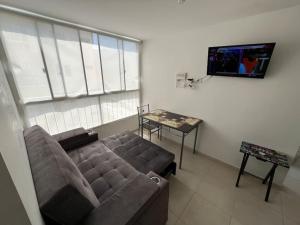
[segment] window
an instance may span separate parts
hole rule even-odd
[[[64,97],[65,95],[65,90],[63,78],[57,51],[56,44],[53,31],[53,26],[50,24],[42,22],[38,22],[37,25],[38,32],[41,43],[41,45],[44,55],[48,73],[54,97]]]
[[[101,35],[100,36],[100,44],[101,54],[103,73],[104,82],[104,86],[105,92],[120,91],[122,86],[121,85],[121,71],[120,64],[119,47],[118,40],[115,38],[107,36]]]
[[[82,62],[80,44],[79,42],[78,31],[74,29],[62,26],[54,25],[54,29],[57,42],[58,50],[61,62],[63,72],[65,81],[67,96],[73,97],[81,95],[87,94],[85,82],[84,71]]]
[[[89,128],[97,126],[101,123],[101,117],[99,105],[98,97],[87,97],[89,98],[69,99],[71,100],[49,102],[30,105],[25,106],[25,114],[27,121],[28,126],[32,126],[38,124],[48,131],[53,134],[76,128],[81,127]]]
[[[90,128],[136,114],[136,108],[139,104],[139,47],[137,43],[115,37],[63,25],[4,12],[0,12],[0,29],[1,39],[14,81],[12,85],[16,86],[19,98],[15,101],[21,104],[21,108],[24,110],[25,120],[28,126],[39,124],[52,134],[79,127]]]
[[[132,92],[127,92],[99,96],[65,100],[25,105],[24,110],[27,126],[32,126],[38,124],[51,134],[59,133],[68,130],[80,127],[91,128],[98,126],[103,123],[108,123],[123,118],[136,114],[136,109],[139,104],[139,91],[134,91]]]
[[[103,122],[106,123],[122,118],[127,117],[131,115],[133,115],[137,113],[137,107],[139,104],[139,94],[136,90],[135,92],[130,92],[120,93],[116,94],[104,95],[100,97],[101,101],[101,112],[103,116]]]
[[[127,41],[123,41],[124,57],[125,74],[125,80],[126,90],[137,90],[139,87],[139,52],[137,43]]]
[[[84,63],[86,74],[88,89],[88,93],[91,94],[101,94],[103,93],[102,72],[100,62],[99,48],[98,39],[98,35],[94,33],[84,31],[80,31],[80,36],[82,48]]]
[[[38,40],[34,21],[30,19],[17,16],[1,12],[0,17],[1,35],[13,74],[15,83],[20,96],[20,100],[24,103],[35,101],[51,100],[51,94],[46,75]]]

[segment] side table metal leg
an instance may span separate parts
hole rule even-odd
[[[249,154],[245,153],[244,154],[243,159],[241,165],[238,177],[236,183],[236,187],[240,186],[239,185],[240,178],[243,173],[247,163],[249,156]]]
[[[182,165],[182,161],[183,151],[184,145],[185,133],[183,133],[182,140],[181,149],[180,156],[179,169],[181,169]]]
[[[277,164],[274,164],[270,172],[270,177],[267,190],[265,198],[265,201],[268,202],[269,197],[272,186],[274,176],[277,166]]]
[[[265,184],[267,183],[268,179],[269,179],[272,172],[273,167],[272,167],[264,179],[262,183]]]
[[[196,146],[198,131],[199,125],[197,125],[196,130],[194,142],[193,154],[195,154],[196,150],[196,148],[195,150]]]

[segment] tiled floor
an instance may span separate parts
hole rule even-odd
[[[169,177],[170,185],[169,218],[167,225],[296,225],[300,225],[300,197],[288,190],[273,185],[269,203],[264,202],[264,198],[266,186],[262,184],[260,179],[254,177],[246,173],[241,179],[239,188],[235,188],[235,183],[238,172],[238,170],[232,167],[200,154],[193,154],[190,149],[184,149],[183,170],[177,170],[177,175]],[[180,146],[174,142],[164,139],[160,141],[154,138],[153,142],[176,154],[177,163],[179,159]]]

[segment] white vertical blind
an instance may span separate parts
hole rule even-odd
[[[135,91],[131,92],[127,92],[91,97],[86,97],[78,99],[72,99],[60,101],[37,103],[33,105],[25,105],[25,115],[27,126],[32,126],[38,124],[51,134],[54,134],[80,127],[89,128],[97,127],[103,123],[107,123],[133,115],[137,113],[136,107],[139,105],[139,91]]]
[[[122,90],[121,89],[121,77],[119,52],[118,43],[118,39],[112,37],[101,35],[99,35],[100,39],[100,45],[101,53],[102,65],[104,82],[104,86],[105,92],[109,92]]]
[[[132,91],[134,92],[129,92],[119,93],[107,95],[100,96],[101,107],[101,111],[103,123],[107,123],[116,120],[133,115],[137,114],[137,106],[139,106],[139,92],[137,91]]]
[[[67,94],[67,96],[73,97],[85,94],[87,94],[84,75],[80,46],[78,34],[77,30],[70,28],[62,26],[54,25],[58,48],[64,76]]]
[[[98,35],[94,33],[84,31],[80,31],[80,36],[82,47],[82,48],[84,63],[86,74],[88,89],[89,94],[103,94],[102,74],[100,62],[99,50],[98,41]]]
[[[99,105],[99,97],[85,97],[87,98],[73,99],[61,101],[40,103],[32,105],[25,105],[25,114],[27,126],[32,126],[38,124],[46,130],[51,134],[54,134],[80,127],[89,128],[99,126],[101,123],[101,117]]]
[[[124,56],[125,74],[126,90],[135,90],[139,88],[139,82],[138,84],[139,78],[139,53],[138,44],[133,42],[125,41],[123,41]]]
[[[21,101],[27,126],[31,126],[37,124],[45,128],[49,133],[53,134],[80,127],[89,128],[137,114],[136,108],[139,104],[138,76],[138,44],[112,37],[72,28],[0,11],[0,28],[1,40],[12,71],[14,82],[17,88]],[[67,97],[76,97],[81,95],[88,95],[80,98],[72,99]],[[116,93],[108,92],[123,91]]]
[[[65,95],[64,84],[59,63],[58,54],[57,50],[56,49],[56,45],[53,33],[53,29],[51,24],[42,22],[38,22],[37,24],[39,36],[41,41],[41,45],[45,58],[47,68],[51,85],[54,97],[64,97]]]
[[[47,79],[37,36],[35,24],[34,20],[2,12],[0,15],[0,24],[2,40],[11,66],[16,86],[22,102],[25,103],[32,101],[39,101],[51,99],[51,94]]]
[[[123,50],[123,40],[118,40],[118,44],[119,56],[119,64],[120,72],[121,86],[121,90],[126,90],[125,79],[125,75],[124,70],[125,72],[124,64],[124,60],[123,55],[124,57]]]

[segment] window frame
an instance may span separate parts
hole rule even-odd
[[[4,8],[0,5],[0,13],[11,13],[18,16],[32,19],[37,36],[38,44],[47,80],[51,95],[51,99],[22,102],[14,78],[14,73],[10,59],[8,56],[4,40],[1,31],[0,34],[0,59],[3,65],[5,74],[13,95],[19,115],[21,116],[24,126],[26,126],[26,120],[29,119],[25,117],[25,107],[32,105],[36,105],[49,102],[58,102],[68,100],[94,97],[98,97],[100,117],[99,126],[128,118],[137,115],[135,114],[120,118],[118,118],[108,122],[104,122],[102,113],[101,100],[103,96],[106,96],[123,93],[125,95],[133,92],[137,92],[137,102],[139,106],[141,103],[141,48],[142,41],[132,38],[96,29],[78,24],[76,24],[61,20],[44,16],[39,14],[34,14],[27,11],[19,11],[15,7],[13,10]],[[67,95],[64,72],[62,67],[62,63],[59,52],[56,34],[54,28],[55,25],[65,26],[67,28],[71,28],[77,31],[80,48],[81,57],[84,74],[86,94],[77,95],[71,97]],[[99,56],[101,71],[99,75],[102,81],[103,93],[89,94],[86,72],[83,56],[82,42],[80,34],[80,31],[85,31],[97,35],[98,42]],[[119,66],[120,74],[120,81],[124,83],[121,86],[121,90],[106,92],[104,86],[103,68],[101,54],[100,35],[117,38],[120,68]],[[53,36],[54,44],[54,50],[57,56],[59,71],[60,71],[63,85],[63,90],[64,96],[55,96],[51,82],[46,56],[42,42],[40,31],[37,23],[43,23],[51,25],[51,32]],[[136,89],[126,90],[126,69],[124,63],[124,41],[134,42],[137,46],[138,62],[138,84]],[[122,49],[119,49],[121,45]]]
[[[140,91],[140,80],[141,76],[140,72],[141,56],[141,52],[140,48],[141,42],[142,41],[124,37],[117,34],[113,34],[108,32],[103,32],[100,30],[73,23],[52,18],[43,18],[42,15],[30,15],[30,12],[21,12],[10,10],[3,10],[3,11],[21,16],[31,19],[33,21],[41,54],[47,80],[51,95],[51,99],[47,100],[40,100],[34,101],[22,102],[15,83],[14,79],[9,79],[9,83],[12,89],[17,91],[15,95],[17,101],[21,105],[27,105],[41,103],[46,102],[57,101],[87,97],[92,96],[90,97],[106,95],[117,93],[136,91]],[[65,78],[64,73],[62,69],[61,60],[57,43],[57,39],[56,34],[54,31],[54,25],[64,26],[76,30],[77,36],[79,41],[81,57],[85,86],[86,94],[81,94],[73,97],[67,96],[65,84]],[[99,58],[101,70],[100,76],[102,81],[103,93],[97,94],[89,94],[87,78],[83,52],[82,47],[82,42],[80,34],[80,31],[84,31],[96,34],[98,39]],[[100,37],[101,35],[111,37],[117,39],[118,46],[119,60],[120,68],[119,66],[120,73],[121,89],[116,91],[105,91],[105,80],[103,74],[103,67],[101,55],[101,48]],[[51,26],[55,44],[55,50],[57,54],[59,65],[63,83],[64,90],[64,96],[60,97],[55,97],[51,83],[49,73],[47,66],[47,62],[45,58],[45,53],[41,42],[41,38],[39,29],[38,24],[40,22],[45,23]],[[137,89],[126,90],[126,70],[124,60],[124,41],[134,42],[137,46],[138,52],[138,85]],[[10,60],[7,55],[5,44],[1,35],[0,34],[0,39],[1,45],[4,51],[4,55],[0,58],[4,58],[8,68],[9,74],[15,73],[11,69],[11,64]],[[0,14],[2,10],[0,7]]]
[[[51,91],[51,99],[47,100],[36,101],[32,101],[22,104],[26,105],[38,103],[56,101],[79,98],[88,97],[100,96],[118,93],[126,92],[139,91],[140,89],[140,62],[141,58],[140,51],[140,47],[138,42],[120,38],[115,36],[99,33],[95,32],[95,31],[77,28],[66,26],[68,25],[62,25],[58,24],[58,25],[76,29],[80,47],[81,59],[83,68],[83,72],[85,84],[86,94],[82,94],[74,97],[67,96],[65,85],[64,73],[62,69],[61,60],[57,44],[57,39],[56,34],[53,30],[53,34],[56,48],[55,49],[57,54],[63,81],[64,86],[65,96],[63,97],[55,97],[52,90],[53,90],[50,80],[44,53],[41,42],[41,38],[38,29],[37,24],[39,21],[35,18],[35,28],[37,32],[37,37],[39,41],[39,47],[40,47],[48,83],[49,87]],[[82,48],[82,40],[80,35],[80,31],[84,31],[94,33],[97,35],[98,43],[100,67],[101,67],[101,73],[98,75],[101,77],[103,89],[103,93],[97,94],[89,94],[88,85],[86,74],[85,62],[84,61],[84,56]],[[118,47],[120,70],[120,81],[124,84],[121,85],[121,90],[113,91],[105,91],[105,80],[103,74],[104,73],[103,69],[101,49],[100,35],[112,37],[117,39]],[[125,62],[124,55],[124,41],[133,42],[137,44],[138,54],[138,82],[139,84],[137,89],[132,89],[126,90],[126,70],[124,60]],[[55,23],[47,22],[52,26],[52,31]]]

